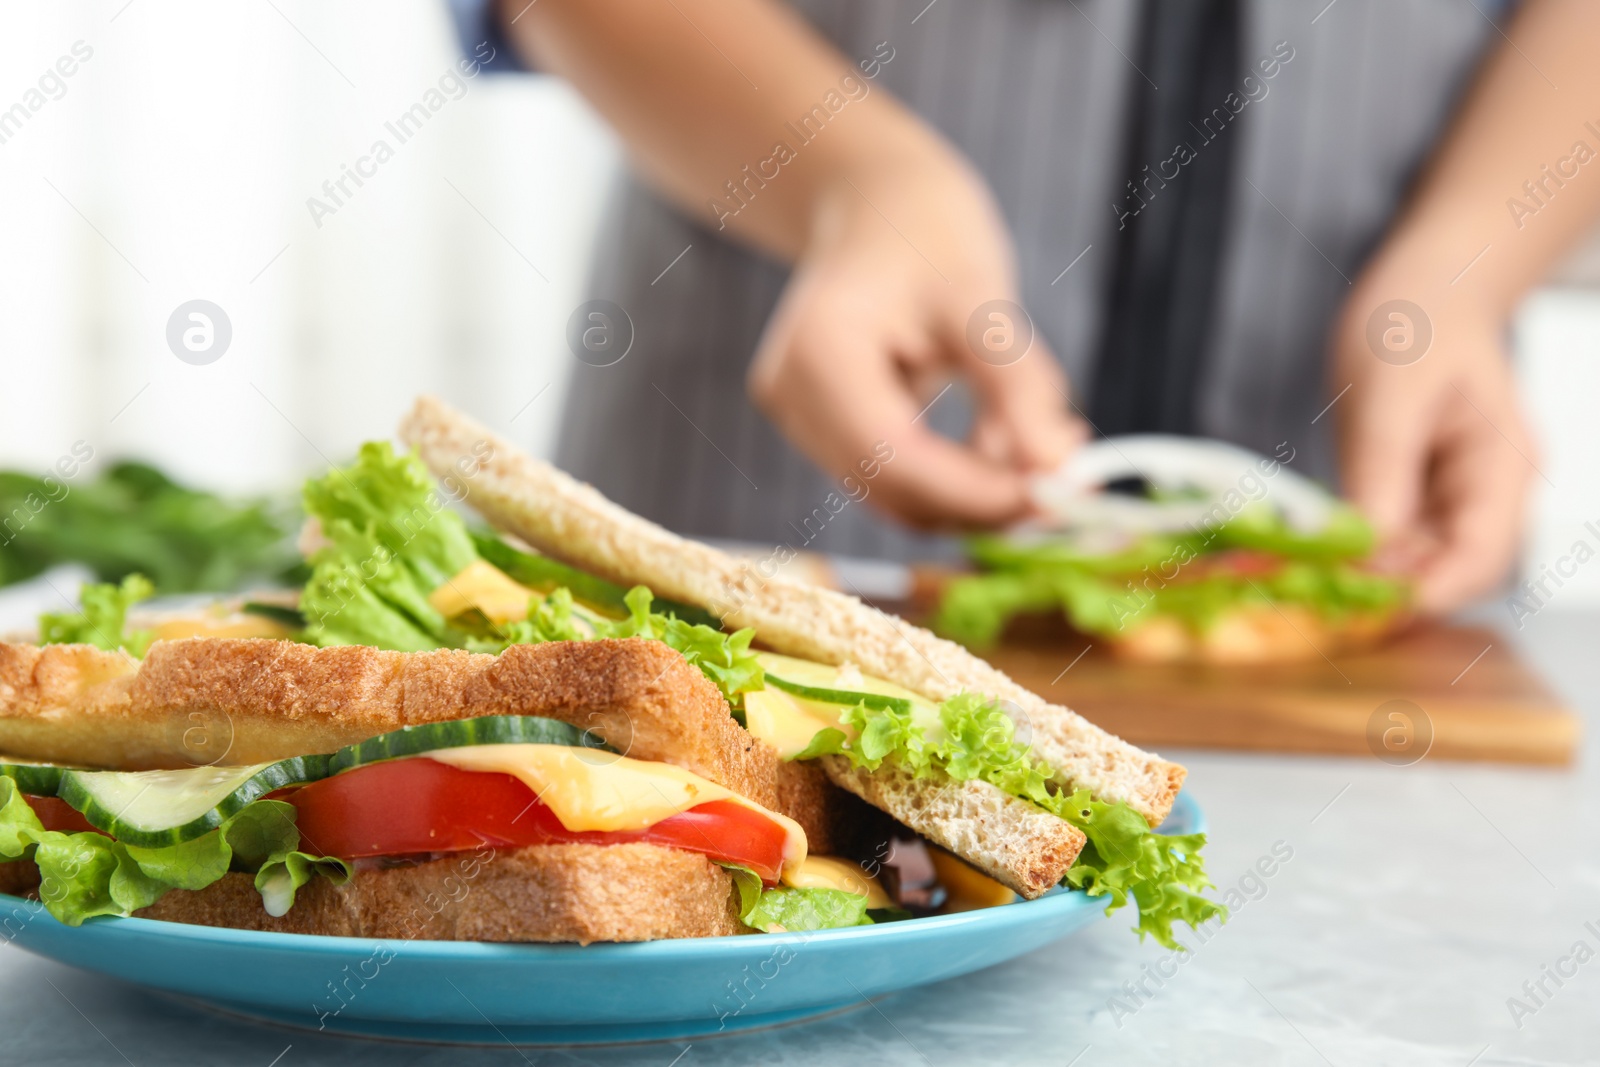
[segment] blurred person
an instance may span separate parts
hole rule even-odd
[[[1292,447],[1306,472],[1338,485],[1375,522],[1389,563],[1415,572],[1422,607],[1446,612],[1493,588],[1512,563],[1536,458],[1507,357],[1504,333],[1516,304],[1600,214],[1600,5],[1576,0],[1464,3],[1447,0],[933,0],[451,0],[464,43],[569,80],[619,133],[633,165],[610,197],[589,293],[622,306],[636,331],[630,356],[611,366],[576,366],[560,436],[559,463],[628,507],[682,532],[894,559],[936,554],[950,546],[909,531],[999,527],[1029,514],[1028,476],[1060,464],[1090,434],[1159,432],[1215,436],[1269,453]]]

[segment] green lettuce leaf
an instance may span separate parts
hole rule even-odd
[[[1327,526],[1312,535],[1297,531],[1276,511],[1263,506],[1245,507],[1224,524],[1187,534],[1151,534],[1114,553],[1093,556],[1062,539],[1021,544],[992,536],[971,539],[968,552],[987,572],[954,580],[945,589],[933,626],[938,632],[977,649],[992,647],[1012,617],[1058,609],[1078,631],[1113,636],[1155,615],[1172,616],[1199,633],[1240,605],[1295,604],[1337,621],[1353,613],[1379,613],[1402,608],[1410,593],[1402,579],[1367,571],[1360,564],[1373,546],[1373,532],[1357,512],[1343,504],[1335,509]],[[1271,573],[1247,575],[1187,566],[1209,554],[1240,549],[1277,556],[1282,564]]]
[[[764,890],[754,905],[740,918],[748,927],[770,933],[789,933],[874,924],[867,914],[867,897],[858,894],[832,889],[777,887]]]
[[[126,851],[110,839],[96,834],[61,834],[40,830],[32,836],[33,858],[41,873],[40,898],[50,913],[67,925],[78,925],[89,918],[104,915],[125,915],[154,903],[164,889],[158,881],[144,874]]]
[[[720,863],[733,877],[735,885],[740,897],[740,915],[742,920],[752,912],[764,891],[764,886],[760,877],[750,867],[729,863]]]
[[[715,684],[732,705],[739,706],[743,693],[764,688],[764,671],[751,646],[755,630],[746,628],[729,635],[705,624],[691,624],[675,616],[651,611],[653,596],[646,586],[636,586],[627,592],[625,600],[631,614],[618,622],[596,624],[596,636],[612,638],[645,637],[661,641],[681,653],[690,664],[696,666]]]
[[[519,583],[541,593],[548,593],[565,586],[576,601],[609,617],[616,618],[627,614],[626,590],[622,587],[546,556],[527,553],[514,548],[489,531],[474,531],[474,544],[482,558]],[[690,623],[704,624],[715,629],[720,625],[717,617],[701,608],[664,598],[658,598],[659,610]]]
[[[202,889],[221,879],[230,869],[232,857],[224,831],[220,828],[199,838],[176,845],[157,848],[142,848],[130,845],[121,846],[146,876],[165,887],[195,890]]]
[[[929,757],[922,729],[912,721],[912,714],[887,708],[873,709],[863,703],[841,712],[839,721],[857,730],[856,740],[849,745],[853,761],[869,770],[877,770],[887,758],[893,757],[914,772],[925,773],[929,766]]]
[[[872,924],[876,921],[895,921],[911,917],[909,913],[897,908],[878,909],[876,917],[868,912],[866,897],[838,890],[783,887],[765,888],[759,876],[751,869],[741,865],[721,863],[733,876],[740,898],[740,919],[746,926],[768,933],[796,932]]]
[[[1178,921],[1194,927],[1214,917],[1227,918],[1227,909],[1200,894],[1213,885],[1207,878],[1200,852],[1205,842],[1205,834],[1165,835],[1152,832],[1142,817],[1124,804],[1108,804],[1091,798],[1086,789],[1067,795],[1056,794],[1046,806],[1084,832],[1089,842],[1065,877],[1066,883],[1093,896],[1108,896],[1107,915],[1126,904],[1131,897],[1138,906],[1140,938],[1149,935],[1168,948],[1179,948],[1172,927]]]
[[[679,616],[705,616],[669,602],[664,612],[654,611],[651,591],[641,585],[623,594],[616,587],[550,560],[521,553],[492,538],[469,533],[465,523],[439,496],[427,467],[414,455],[398,455],[386,441],[363,444],[355,464],[306,483],[303,503],[329,542],[314,555],[312,575],[302,594],[300,611],[308,622],[302,638],[317,645],[359,644],[401,651],[460,648],[496,654],[513,644],[637,636],[661,641],[675,649],[713,681],[734,707],[740,706],[742,693],[762,688],[764,675],[750,644],[754,631],[725,634],[711,625]],[[430,594],[482,555],[509,568],[510,576],[543,586],[556,579],[576,584],[590,601],[627,611],[617,619],[578,603],[566,583],[531,599],[527,620],[497,625],[485,621],[447,620],[427,602]]]
[[[654,597],[649,587],[635,586],[624,597],[629,614],[623,619],[611,619],[576,604],[570,589],[558,588],[542,599],[533,599],[527,620],[493,627],[492,633],[469,638],[466,645],[474,651],[499,652],[513,644],[532,644],[544,641],[642,637],[663,642],[674,649],[715,684],[734,709],[742,707],[742,694],[764,688],[764,671],[751,644],[755,632],[748,628],[729,635],[708,625],[687,622],[672,614],[652,611]]]
[[[351,872],[345,863],[293,852],[300,840],[292,804],[258,799],[209,833],[182,844],[151,849],[129,846],[97,832],[68,833],[45,830],[13,780],[0,777],[0,860],[33,859],[41,872],[40,899],[50,914],[65,924],[75,926],[92,917],[107,915],[125,916],[154,903],[171,888],[200,890],[222,878],[229,870],[288,869],[291,883],[286,898],[292,903],[293,891],[318,872],[342,885]]]
[[[54,471],[42,477],[17,471],[0,471],[0,515],[7,520],[0,546],[0,586],[30,578],[61,562],[85,564],[100,582],[118,582],[134,572],[148,576],[162,593],[235,590],[255,578],[281,575],[293,561],[286,535],[289,519],[279,501],[228,499],[180,484],[155,467],[136,461],[117,461],[91,479],[83,466],[99,460],[81,441]]]
[[[132,605],[150,597],[154,591],[152,583],[141,574],[130,574],[119,584],[87,584],[82,587],[79,597],[83,609],[77,613],[45,613],[39,619],[40,643],[83,643],[110,651],[121,648],[136,656],[142,656],[155,635],[150,631],[126,632],[126,615]]]
[[[257,873],[254,884],[263,901],[264,908],[270,916],[281,917],[292,908],[297,890],[319,875],[338,885],[348,884],[354,872],[347,862],[338,858],[317,856],[295,850],[276,852],[263,864]]]
[[[972,694],[960,694],[939,706],[939,727],[931,736],[907,714],[859,705],[842,716],[860,732],[853,743],[842,730],[821,730],[801,758],[830,753],[844,755],[857,765],[873,770],[891,760],[920,776],[939,771],[958,781],[985,780],[1012,796],[1025,799],[1073,824],[1085,833],[1088,843],[1063,882],[1094,897],[1107,896],[1107,914],[1132,901],[1138,905],[1140,937],[1150,935],[1167,948],[1178,948],[1172,925],[1183,921],[1193,926],[1212,917],[1226,916],[1226,909],[1200,894],[1210,886],[1201,856],[1204,834],[1170,836],[1153,833],[1143,817],[1122,802],[1108,803],[1092,799],[1085,789],[1067,795],[1051,788],[1052,769],[1015,738],[1015,723],[998,704]]]
[[[594,635],[593,625],[587,617],[579,614],[571,590],[561,586],[542,599],[532,598],[527,618],[522,621],[502,624],[496,627],[493,636],[468,638],[467,647],[475,651],[497,653],[514,644],[535,644],[549,641],[586,640]]]
[[[848,735],[842,730],[830,727],[818,731],[804,749],[792,758],[797,761],[814,759],[824,755],[843,754],[850,748]]]
[[[317,522],[329,543],[312,556],[313,573],[302,595],[301,610],[308,622],[303,638],[318,645],[363,644],[404,651],[463,646],[464,640],[428,602],[428,595],[479,557],[464,522],[440,496],[424,463],[413,455],[397,455],[387,442],[364,443],[354,464],[307,482],[303,495],[305,509]]]
[[[297,808],[285,801],[259,800],[248,805],[225,823],[226,843],[232,853],[232,865],[235,870],[256,871],[274,855],[294,850],[300,843],[300,835],[296,824]]]

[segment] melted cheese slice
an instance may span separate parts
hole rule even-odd
[[[751,735],[772,745],[783,760],[792,760],[807,748],[817,733],[828,728],[842,729],[848,734],[853,734],[854,730],[841,724],[837,718],[842,707],[802,699],[770,685],[767,689],[743,694],[747,730]]]
[[[475,607],[493,623],[521,621],[527,617],[530,598],[535,595],[534,590],[520,584],[485,560],[475,561],[434,590],[428,599],[429,604],[448,619]]]
[[[764,807],[683,768],[666,763],[637,760],[597,750],[545,744],[498,744],[435,750],[426,757],[464,770],[510,774],[526,784],[569,831],[641,831],[672,816],[712,801],[726,800],[755,811],[782,827],[786,835],[783,866],[785,875],[806,861],[807,843],[804,831],[794,820]]]
[[[770,684],[764,690],[744,694],[747,731],[772,745],[783,760],[792,760],[806,749],[818,732],[829,727],[843,730],[853,741],[857,729],[839,721],[847,706],[802,697]],[[853,665],[832,666],[763,651],[757,656],[765,669],[786,681],[819,688],[896,697],[910,701],[912,720],[930,744],[937,744],[946,734],[937,704],[910,690],[862,673]]]
[[[289,626],[268,617],[242,613],[225,616],[202,615],[169,617],[156,622],[150,627],[158,640],[173,640],[193,637],[287,639],[294,632]]]
[[[858,865],[834,857],[810,855],[795,869],[785,869],[782,878],[783,884],[796,888],[832,889],[867,897],[868,908],[888,908],[893,906],[888,896],[876,879],[867,875]]]
[[[948,892],[947,900],[944,911],[958,912],[1008,904],[1018,899],[1013,891],[955,856],[939,849],[928,849],[938,879]]]

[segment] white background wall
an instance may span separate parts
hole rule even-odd
[[[1583,538],[1592,550],[1600,551],[1600,538],[1584,529],[1587,522],[1600,529],[1600,408],[1600,296],[1591,288],[1563,287],[1546,289],[1525,302],[1514,334],[1525,398],[1542,451],[1539,465],[1548,481],[1537,480],[1523,571],[1535,577],[1570,553],[1575,541]],[[1547,604],[1564,609],[1600,605],[1600,559],[1594,559],[1558,587],[1553,581],[1546,587],[1554,594]]]
[[[584,298],[585,252],[616,153],[609,136],[573,94],[552,79],[476,77],[403,145],[384,129],[460,59],[442,3],[160,2],[0,6],[0,109],[9,108],[79,39],[94,56],[0,150],[0,464],[44,467],[81,437],[103,455],[135,453],[154,458],[186,477],[220,485],[278,487],[296,480],[325,457],[344,458],[362,438],[387,435],[416,391],[439,391],[541,451],[548,449],[568,365],[562,330],[569,312]],[[233,321],[233,345],[217,363],[197,368],[177,360],[165,344],[165,324],[174,307],[195,297],[215,301]],[[339,211],[315,224],[305,202],[383,136],[396,153]],[[510,417],[548,386],[513,425]]]
[[[255,0],[233,4],[112,0],[103,4],[8,4],[0,8],[0,110],[11,107],[80,39],[94,54],[0,150],[0,466],[46,467],[81,438],[103,455],[144,455],[197,482],[236,488],[281,488],[368,438],[386,436],[416,391],[437,391],[535,449],[549,451],[569,361],[562,330],[583,292],[588,244],[618,149],[594,117],[564,86],[547,79],[476,77],[339,210],[316,226],[305,202],[386,134],[383,126],[417,101],[459,57],[442,2]],[[1565,553],[1588,519],[1600,520],[1600,470],[1593,462],[1600,435],[1600,299],[1591,288],[1552,288],[1529,302],[1516,330],[1518,354],[1552,486],[1540,482],[1527,556],[1534,571]],[[199,368],[176,360],[165,344],[165,323],[176,305],[197,297],[217,302],[233,321],[233,346],[219,362]],[[1562,606],[1600,605],[1600,561],[1561,589]]]

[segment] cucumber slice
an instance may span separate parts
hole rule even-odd
[[[493,535],[474,532],[473,540],[480,556],[519,583],[546,595],[558,586],[566,586],[577,601],[614,618],[622,618],[628,615],[624,588],[548,557],[521,552]],[[719,630],[723,628],[719,619],[702,609],[657,596],[652,610],[672,615],[689,624],[703,624]]]
[[[11,778],[22,793],[38,796],[53,797],[57,795],[61,778],[67,768],[49,765],[0,764],[0,777]]]
[[[241,767],[205,767],[177,770],[126,772],[68,770],[61,774],[58,795],[96,827],[125,844],[149,848],[167,847],[203,836],[251,802],[279,788],[314,781],[329,774],[327,757],[311,756]]]
[[[563,721],[531,716],[486,716],[471,719],[446,721],[408,726],[342,749],[328,757],[330,774],[383,760],[419,755],[441,749],[493,744],[552,744],[603,749],[608,747],[596,736]]]
[[[862,677],[862,689],[845,689],[837,686],[838,668],[766,652],[757,655],[769,684],[803,699],[829,704],[852,706],[863,704],[870,708],[907,713],[921,698],[892,684]]]
[[[36,766],[0,765],[0,773],[17,780],[22,792],[60,796],[97,828],[126,844],[149,848],[165,847],[198,838],[216,828],[248,804],[277,789],[312,782],[340,771],[378,761],[421,754],[440,749],[488,744],[531,743],[607,748],[596,736],[562,721],[530,716],[487,716],[406,727],[347,747],[331,755],[314,755],[249,766],[221,766],[138,772],[90,771]]]

